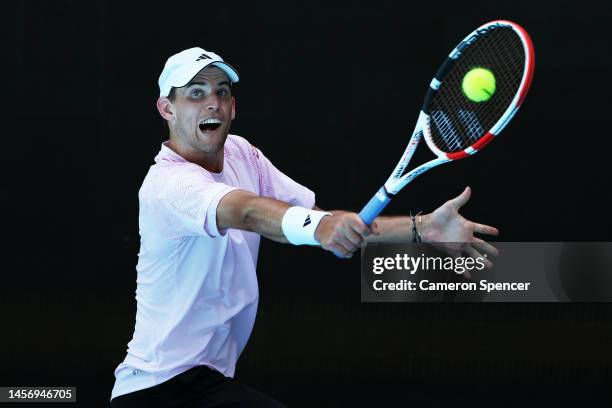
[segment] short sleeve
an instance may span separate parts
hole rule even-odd
[[[315,204],[315,196],[314,192],[298,183],[293,180],[275,167],[268,158],[263,155],[259,149],[252,147],[259,175],[261,195],[283,201],[293,205],[298,205],[308,208],[312,208]]]
[[[238,188],[214,180],[210,174],[202,170],[198,165],[186,164],[160,177],[157,181],[157,186],[154,196],[156,210],[154,215],[167,232],[174,237],[189,235],[207,235],[213,237],[221,235],[216,223],[216,213],[219,202],[225,195]]]

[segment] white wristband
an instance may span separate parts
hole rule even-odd
[[[318,211],[298,206],[292,206],[285,213],[282,220],[282,229],[285,236],[289,242],[295,245],[320,245],[315,236],[315,232],[318,225],[323,217],[332,214],[328,212]]]

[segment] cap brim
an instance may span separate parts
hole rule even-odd
[[[236,70],[230,65],[224,62],[216,61],[209,65],[213,65],[218,67],[224,71],[228,76],[231,82],[235,83],[239,82],[239,76]]]
[[[191,66],[189,70],[183,73],[173,82],[169,84],[171,87],[175,87],[179,88],[185,86],[201,71],[207,67],[211,65],[216,66],[224,71],[232,83],[235,83],[239,81],[239,77],[235,69],[225,62],[219,61],[202,60],[198,62]]]

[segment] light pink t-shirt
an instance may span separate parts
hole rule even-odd
[[[137,307],[135,333],[128,345],[127,356],[115,371],[116,379],[111,398],[157,385],[195,366],[207,365],[230,377],[234,375],[236,362],[247,342],[254,324],[258,301],[256,266],[260,236],[254,233],[235,229],[219,231],[216,224],[216,208],[222,197],[237,188],[311,209],[315,205],[314,193],[277,170],[261,152],[239,136],[229,135],[224,147],[224,165],[221,173],[211,173],[196,164],[187,161],[163,144],[139,191],[139,224],[141,243],[137,268]]]

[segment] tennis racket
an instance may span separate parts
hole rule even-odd
[[[514,116],[524,100],[530,86],[534,71],[535,55],[531,39],[522,27],[512,21],[498,20],[484,24],[468,35],[450,54],[440,67],[431,82],[410,140],[399,162],[386,182],[358,214],[364,222],[369,226],[389,203],[392,197],[415,178],[426,171],[441,164],[471,156],[483,148],[498,135]],[[468,98],[462,88],[463,77],[474,68],[485,68],[495,76],[495,91],[487,101],[475,102]],[[403,174],[422,137],[436,158]]]

